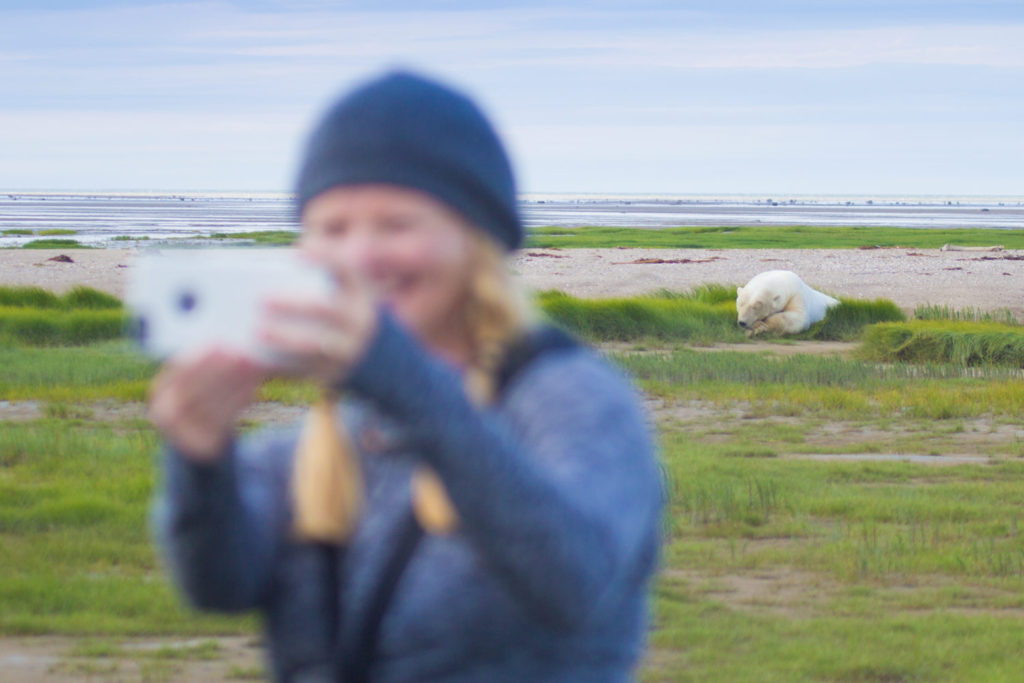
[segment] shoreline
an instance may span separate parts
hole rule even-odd
[[[516,253],[510,263],[514,275],[530,290],[558,289],[577,297],[594,298],[638,295],[664,289],[686,291],[703,284],[741,285],[761,271],[776,269],[794,270],[810,285],[836,295],[861,299],[889,298],[906,311],[925,304],[984,310],[1008,309],[1018,317],[1024,317],[1024,303],[1019,284],[1024,278],[1024,250],[1009,250],[995,253],[943,252],[937,249],[660,249],[642,248],[552,249],[526,248]],[[70,250],[0,250],[0,286],[39,286],[60,293],[82,284],[123,298],[131,261],[141,250],[134,247]],[[62,254],[72,259],[71,263],[50,260]]]

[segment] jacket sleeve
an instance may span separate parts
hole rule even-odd
[[[439,473],[460,516],[461,531],[481,554],[486,564],[536,617],[549,626],[566,630],[580,628],[645,583],[657,563],[662,495],[652,441],[635,394],[625,380],[591,352],[583,349],[550,352],[533,361],[507,391],[500,410],[479,409],[468,401],[457,373],[429,354],[385,315],[373,344],[347,381],[348,388],[370,399],[406,424],[426,461]]]
[[[163,456],[164,470],[162,489],[153,510],[152,523],[162,554],[178,586],[193,605],[205,609],[240,611],[258,606],[264,598],[271,577],[275,556],[284,537],[288,516],[284,491],[285,473],[273,471],[282,467],[282,453],[287,453],[287,441],[265,439],[259,444],[243,441],[233,443],[225,454],[212,464],[193,463],[172,448],[165,448]]]

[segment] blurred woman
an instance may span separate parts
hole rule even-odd
[[[167,440],[164,484],[155,522],[168,563],[188,599],[204,609],[264,611],[274,675],[286,681],[617,681],[628,680],[642,652],[646,621],[646,588],[657,562],[661,497],[654,450],[637,398],[625,379],[593,352],[555,330],[534,323],[506,269],[503,255],[519,246],[523,235],[511,169],[501,143],[476,105],[458,92],[414,74],[392,73],[365,84],[338,101],[310,137],[295,190],[303,230],[298,247],[310,260],[330,271],[338,288],[331,302],[281,300],[268,303],[263,342],[289,359],[289,373],[315,380],[331,398],[314,409],[304,428],[237,437],[234,425],[264,379],[278,371],[222,349],[171,359],[153,385],[150,415]]]

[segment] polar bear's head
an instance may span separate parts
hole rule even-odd
[[[748,287],[738,287],[736,305],[739,325],[745,328],[781,310],[784,296],[780,293],[773,294],[763,288],[756,288]]]

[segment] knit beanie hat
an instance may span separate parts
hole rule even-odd
[[[426,192],[450,207],[512,251],[522,242],[523,230],[517,210],[515,184],[508,156],[491,125],[471,99],[441,84],[408,72],[393,72],[369,82],[340,99],[327,112],[311,134],[301,165],[296,186],[297,210],[300,216],[307,202],[321,192],[337,186],[371,183],[393,184]]]

